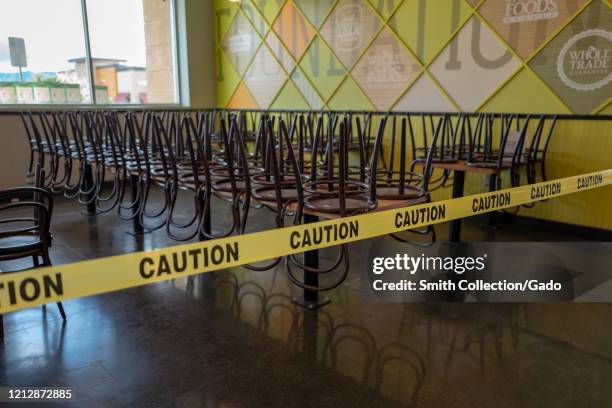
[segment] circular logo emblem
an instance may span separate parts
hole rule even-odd
[[[576,35],[566,42],[559,53],[557,60],[557,71],[560,78],[568,87],[580,91],[592,91],[603,87],[612,81],[612,32],[601,29],[586,30]]]

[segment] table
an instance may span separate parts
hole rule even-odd
[[[431,167],[446,170],[452,170],[454,174],[453,179],[452,198],[456,198],[463,197],[464,193],[465,175],[468,172],[481,174],[489,176],[489,190],[492,191],[496,188],[495,177],[490,177],[498,172],[495,168],[486,167],[470,166],[464,160],[453,162],[433,162]],[[460,242],[461,233],[462,219],[450,221],[449,234],[448,240],[451,242]]]
[[[319,292],[303,289],[303,299],[293,299],[293,302],[310,310],[314,310],[331,302],[329,298],[319,299]],[[401,208],[426,202],[425,198],[421,199],[401,200],[393,200],[377,199],[377,208],[370,212],[387,210],[397,208]],[[326,219],[335,219],[342,218],[337,214],[316,212],[304,209],[304,224],[314,223],[318,222],[321,218]],[[304,265],[313,268],[319,268],[319,250],[312,250],[304,252]],[[319,274],[306,271],[304,271],[304,283],[308,285],[315,286],[319,286]]]

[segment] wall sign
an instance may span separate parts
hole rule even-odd
[[[529,65],[535,72],[574,113],[591,113],[609,101],[612,94],[612,11],[603,1],[594,1],[575,19],[570,23],[530,61]]]
[[[594,29],[592,30],[586,30],[576,35],[566,42],[561,50],[557,59],[557,72],[562,81],[569,87],[579,91],[590,91],[602,88],[612,80],[612,32],[601,29]]]

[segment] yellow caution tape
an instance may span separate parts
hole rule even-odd
[[[162,281],[248,264],[301,252],[357,241],[457,219],[601,187],[612,184],[612,169],[530,185],[407,207],[380,211],[339,219],[319,222],[164,248],[18,272],[0,274],[0,314],[51,302],[109,292]]]

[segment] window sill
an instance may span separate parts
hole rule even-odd
[[[89,104],[0,104],[0,115],[5,114],[12,114],[21,112],[27,110],[43,110],[47,111],[58,110],[83,110],[108,109],[124,111],[125,110],[140,110],[183,109],[187,109],[188,107],[178,103],[172,104]]]

